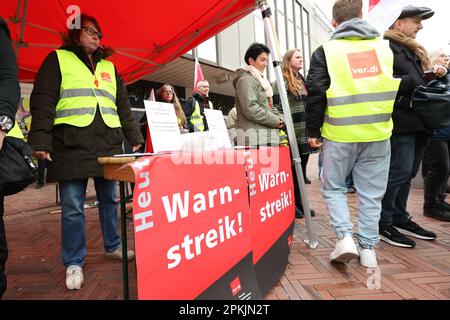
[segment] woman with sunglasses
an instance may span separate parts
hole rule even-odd
[[[122,144],[124,135],[133,147],[133,151],[140,149],[143,139],[131,113],[131,108],[125,86],[113,64],[105,58],[112,54],[112,49],[100,47],[102,32],[95,18],[85,15],[74,18],[80,27],[68,30],[62,47],[48,55],[37,74],[30,102],[30,107],[33,120],[28,140],[36,151],[35,156],[41,160],[47,160],[48,172],[46,181],[59,183],[62,213],[61,220],[62,261],[66,269],[66,285],[69,290],[80,289],[84,282],[82,269],[86,254],[86,244],[84,207],[88,179],[93,177],[98,203],[105,255],[110,258],[122,260],[121,242],[117,229],[118,225],[116,191],[116,182],[104,179],[103,168],[98,162],[97,158],[123,153]],[[128,261],[134,258],[134,252],[129,250],[127,255]]]

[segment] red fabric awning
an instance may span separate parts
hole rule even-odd
[[[2,0],[0,6],[0,15],[8,22],[14,42],[18,44],[19,81],[29,82],[33,80],[40,65],[49,52],[57,48],[62,44],[60,33],[66,31],[66,20],[74,11],[67,12],[68,7],[75,4],[80,8],[81,12],[96,17],[104,34],[101,45],[112,47],[116,52],[111,58],[127,83],[133,82],[154,71],[162,65],[171,61],[213,36],[251,12],[257,7],[255,0],[185,0],[179,1],[149,0],[112,0],[106,1],[74,0]]]

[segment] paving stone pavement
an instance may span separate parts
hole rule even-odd
[[[379,262],[379,269],[367,271],[355,260],[348,264],[331,264],[328,259],[337,239],[330,225],[328,213],[320,193],[321,184],[317,177],[317,155],[312,155],[308,167],[308,177],[313,183],[307,186],[311,206],[316,212],[313,222],[320,246],[313,251],[302,241],[308,238],[304,219],[297,219],[288,264],[284,274],[264,298],[271,300],[351,300],[355,299],[374,300],[410,299],[429,300],[450,300],[450,223],[437,220],[423,216],[422,211],[423,189],[413,189],[409,198],[408,209],[417,223],[437,233],[438,237],[434,242],[415,239],[417,246],[413,249],[405,249],[394,247],[382,242],[377,245],[376,250]],[[70,291],[65,288],[65,271],[60,259],[60,216],[54,184],[48,184],[38,190],[31,186],[21,193],[5,198],[5,221],[9,251],[9,257],[6,268],[8,280],[8,288],[3,298],[7,300],[21,300],[25,299],[40,300],[52,299],[65,300],[110,300],[123,299],[122,267],[120,262],[109,260],[104,256],[98,216],[96,208],[86,209],[87,256],[84,269],[85,285],[81,290]],[[130,298],[137,299],[136,276],[135,263],[129,262]],[[349,195],[349,205],[353,221],[356,227],[357,195]],[[91,182],[88,187],[87,203],[95,202],[95,192]],[[127,226],[129,244],[133,245],[131,220]]]

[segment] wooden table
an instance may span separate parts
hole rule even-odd
[[[126,203],[133,199],[126,195],[125,188],[125,183],[134,183],[135,179],[135,174],[130,166],[124,166],[124,165],[135,161],[137,157],[103,157],[98,159],[98,162],[103,165],[104,171],[104,178],[110,180],[115,180],[119,182],[120,192],[120,201],[121,223],[122,254],[123,278],[123,283],[124,299],[129,301],[129,287],[128,270],[127,247],[126,213]]]

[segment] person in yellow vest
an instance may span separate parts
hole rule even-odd
[[[306,83],[308,91],[306,112],[310,146],[314,148],[321,146],[323,138],[323,186],[321,190],[331,217],[331,223],[338,237],[335,248],[330,255],[330,261],[345,262],[359,257],[360,265],[369,268],[376,268],[378,264],[374,247],[379,241],[378,224],[381,208],[381,201],[386,189],[389,170],[390,152],[390,138],[393,126],[391,117],[395,98],[401,81],[393,77],[393,55],[388,42],[381,39],[377,31],[362,19],[362,0],[337,0],[333,7],[333,25],[336,29],[332,35],[331,39],[313,53]],[[351,171],[359,198],[358,229],[356,234],[357,246],[353,239],[353,228],[347,204],[345,179]]]
[[[188,124],[189,128],[189,132],[206,131],[208,130],[208,125],[204,113],[204,109],[207,108],[213,109],[213,105],[209,98],[209,82],[206,80],[202,80],[197,83],[197,88],[198,92],[195,92],[192,97],[188,99],[184,105],[184,111]]]
[[[98,162],[98,158],[122,153],[123,134],[133,147],[133,152],[139,150],[144,141],[137,125],[132,116],[126,88],[113,63],[105,59],[112,50],[100,47],[101,29],[95,18],[85,15],[75,17],[81,22],[79,28],[69,30],[63,46],[46,57],[36,77],[30,101],[32,120],[28,141],[34,148],[36,158],[47,160],[47,182],[59,182],[62,215],[61,219],[62,261],[66,269],[66,285],[69,290],[81,288],[84,282],[82,269],[86,254],[86,245],[84,207],[88,178],[93,178],[98,202],[105,254],[108,258],[122,259],[121,243],[118,232],[117,201],[116,194],[117,182],[104,179],[102,166]],[[134,259],[134,252],[129,249],[127,259]]]
[[[20,97],[20,89],[18,79],[18,70],[16,58],[10,40],[10,32],[4,19],[0,16],[0,153],[2,148],[4,139],[7,135],[20,138],[21,131],[17,132],[19,126],[14,124],[15,115]],[[8,255],[8,250],[3,216],[4,212],[4,197],[0,195],[0,300],[7,289],[7,280],[5,272],[5,268]]]

